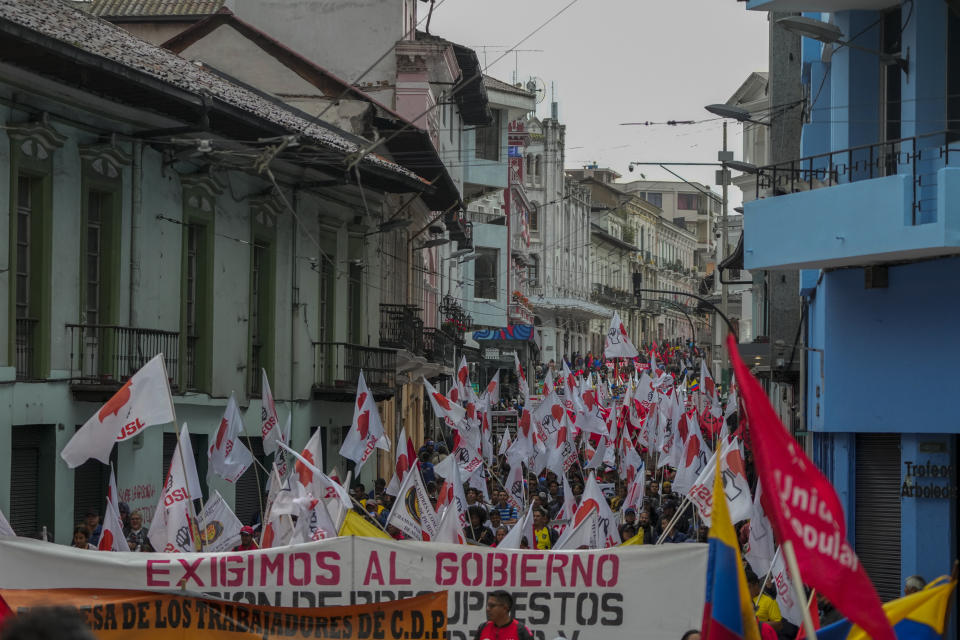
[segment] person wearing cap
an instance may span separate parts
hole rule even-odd
[[[259,546],[254,539],[254,529],[250,526],[243,526],[240,531],[241,543],[233,548],[232,551],[247,551],[259,549]]]
[[[102,532],[102,526],[100,523],[100,518],[98,512],[93,509],[86,511],[84,523],[89,532],[88,543],[96,547]]]

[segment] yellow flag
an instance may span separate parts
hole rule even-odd
[[[352,511],[348,511],[342,526],[339,532],[339,536],[348,536],[371,537],[392,539],[389,535],[379,528],[372,524],[356,513]]]
[[[617,546],[638,545],[644,545],[644,531],[640,530],[637,534],[623,542]]]

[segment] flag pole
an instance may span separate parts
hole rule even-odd
[[[665,538],[673,529],[686,510],[692,503],[684,494],[680,507],[677,512],[668,524],[668,526],[663,531],[655,544],[660,545]]]
[[[781,549],[789,571],[791,580],[798,602],[804,602],[806,599],[799,567],[793,546],[792,540],[784,540],[781,545]],[[813,639],[816,638],[816,631],[810,614],[809,607],[804,607],[802,611],[803,619],[803,627],[807,638]]]

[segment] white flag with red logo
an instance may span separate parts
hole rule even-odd
[[[638,513],[642,505],[644,499],[646,479],[645,474],[641,471],[633,480],[629,486],[628,492],[626,497],[621,505],[620,512],[623,513],[628,509],[632,509]]]
[[[497,453],[498,455],[502,455],[506,454],[509,448],[511,443],[511,439],[510,434],[508,426],[504,431],[503,435],[500,440],[500,442]]]
[[[339,451],[340,455],[355,462],[354,474],[359,474],[360,469],[378,447],[389,452],[390,448],[389,440],[385,438],[383,426],[373,397],[366,385],[362,370],[358,379],[356,400],[351,428]]]
[[[70,468],[74,468],[93,457],[106,465],[109,461],[110,453],[115,443],[132,438],[149,426],[174,422],[173,402],[162,354],[158,354],[125,383],[74,435],[61,452],[61,456]]]
[[[337,498],[346,509],[352,508],[352,501],[348,491],[344,487],[327,476],[315,465],[302,455],[297,453],[284,444],[280,443],[280,447],[285,450],[295,458],[295,465],[300,465],[300,469],[297,473],[297,483],[302,485],[303,481],[309,472],[309,479],[310,495],[315,498],[322,499],[328,499]]]
[[[527,538],[528,547],[532,547],[536,545],[536,538],[534,534],[533,523],[533,513],[531,507],[524,513],[497,546],[497,548],[504,549],[521,549],[522,538]]]
[[[594,474],[590,474],[588,479],[579,505],[573,519],[572,526],[567,528],[563,534],[572,537],[577,527],[586,519],[593,516],[593,512],[596,512],[596,525],[595,548],[606,548],[617,545],[621,542],[620,536],[615,523],[612,511],[598,484]],[[562,542],[558,538],[558,545]]]
[[[590,388],[588,381],[584,380],[579,394],[583,408],[580,419],[577,420],[576,426],[586,432],[601,434],[605,436],[610,434],[604,415],[604,409],[600,400],[597,390]]]
[[[721,416],[722,412],[719,397],[719,392],[714,381],[707,368],[705,359],[701,359],[701,384],[700,386],[702,395],[705,401],[700,411],[708,411],[713,417],[717,418]]]
[[[438,493],[437,502],[437,510],[445,506],[455,508],[457,515],[457,520],[461,528],[465,527],[469,525],[469,519],[467,513],[467,504],[460,473],[458,465],[450,465],[448,472],[450,475],[443,476],[445,480]],[[435,471],[442,474],[443,472],[437,471],[438,467],[435,465]]]
[[[595,450],[591,450],[588,439],[584,439],[586,449],[585,453],[588,461],[584,468],[586,470],[595,469],[599,469],[605,460],[608,445],[606,436],[600,436],[597,446]]]
[[[291,534],[290,544],[297,544],[333,538],[338,535],[337,529],[332,520],[323,501],[315,498],[309,501],[305,501],[298,515],[298,519]]]
[[[522,463],[518,460],[510,460],[510,468],[506,479],[505,486],[508,502],[512,506],[520,513],[523,509],[526,501],[525,497],[525,481],[523,472]]]
[[[616,357],[633,358],[639,356],[639,352],[630,340],[624,325],[621,320],[618,312],[614,311],[610,326],[606,338],[604,352],[604,357]]]
[[[481,398],[482,403],[486,408],[488,410],[499,402],[500,398],[500,371],[499,368],[489,382]]]
[[[253,463],[253,456],[238,438],[243,431],[243,423],[235,397],[231,394],[217,432],[214,443],[210,445],[208,452],[209,470],[228,482],[235,483]]]
[[[752,517],[753,509],[749,485],[738,439],[730,442],[725,441],[718,454],[713,456],[690,488],[685,491],[690,501],[694,503],[705,523],[711,525],[713,505],[713,481],[717,462],[721,464],[721,474],[731,522],[735,523]],[[674,491],[680,493],[675,482]]]
[[[518,384],[523,406],[529,409],[530,392],[526,377],[516,352],[514,352],[515,368],[518,380]]]
[[[450,400],[457,403],[467,401],[472,395],[472,388],[469,378],[469,366],[464,355],[456,372],[449,395]]]
[[[561,510],[557,513],[556,520],[567,520],[572,522],[576,513],[577,505],[568,479],[565,474],[562,478],[563,504]],[[564,525],[564,530],[569,525]]]
[[[324,497],[325,490],[322,484],[318,484],[319,479],[305,463],[295,458],[293,468],[292,485],[298,489],[298,495],[303,496],[308,495],[319,498]],[[316,468],[322,470],[323,464],[323,455],[321,435],[321,429],[317,427],[300,453],[301,457]],[[279,451],[286,454],[282,447]]]
[[[407,472],[416,464],[417,460],[416,451],[411,439],[406,434],[405,427],[403,427],[398,438],[395,465],[395,472],[385,490],[388,495],[396,496],[402,481]]]
[[[107,500],[102,531],[98,544],[98,549],[102,551],[130,551],[123,530],[123,526],[119,510],[119,502],[114,470],[111,463],[110,475],[107,494]]]
[[[744,556],[755,573],[762,576],[769,571],[775,555],[775,545],[773,528],[766,514],[761,501],[762,488],[759,482],[756,487],[756,493],[753,504],[753,510],[750,516],[748,538],[747,544],[744,548]]]
[[[16,534],[9,523],[4,514],[0,510],[0,536],[16,536]]]
[[[579,463],[579,457],[572,432],[572,428],[568,426],[568,423],[564,422],[558,431],[552,436],[553,440],[548,448],[549,454],[546,463],[546,467],[554,472],[558,475],[566,475],[567,471],[573,466]]]
[[[673,490],[679,495],[684,495],[689,491],[705,469],[712,454],[702,437],[700,429],[696,422],[686,420],[686,415],[679,421],[676,441],[677,451],[681,453],[673,485]]]
[[[275,452],[278,448],[278,444],[282,439],[282,434],[272,392],[269,383],[265,369],[262,369],[261,396],[261,430],[264,452],[268,455]]]
[[[578,510],[572,522],[566,526],[563,532],[552,547],[553,551],[585,549],[595,549],[601,546],[598,541],[599,535],[599,513],[597,509],[587,509],[582,513]]]
[[[178,443],[173,453],[163,489],[149,529],[148,537],[154,549],[160,552],[189,552],[200,551],[200,542],[193,500],[202,497],[201,487],[196,468],[190,437],[186,423],[184,423],[179,436]]]
[[[433,409],[436,415],[439,419],[443,420],[447,427],[454,429],[459,428],[460,423],[465,420],[466,416],[465,409],[442,394],[437,391],[429,382],[426,378],[423,378],[424,387]]]
[[[621,442],[620,477],[624,479],[629,483],[633,483],[637,477],[643,478],[645,471],[644,461],[637,451],[632,441],[625,431],[621,437]]]
[[[431,538],[431,541],[448,544],[465,544],[463,532],[463,526],[461,526],[457,511],[453,505],[449,505],[441,511],[438,528],[435,536]]]

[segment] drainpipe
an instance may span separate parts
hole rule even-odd
[[[133,141],[132,155],[131,216],[130,245],[129,293],[127,326],[134,327],[137,323],[135,297],[139,286],[140,270],[137,241],[137,237],[142,206],[142,162],[143,146],[141,141]]]
[[[296,319],[301,310],[299,303],[299,293],[297,271],[297,241],[299,230],[299,224],[297,216],[293,216],[293,228],[291,238],[291,286],[292,306],[291,313],[289,365],[289,389],[290,407],[291,413],[295,402],[295,341]],[[292,206],[296,212],[299,208],[300,190],[294,189]]]

